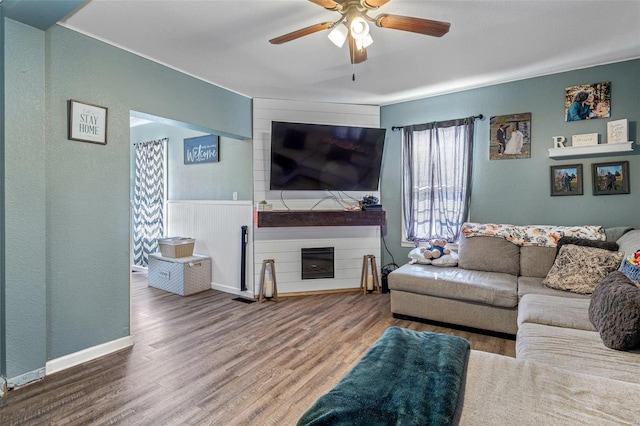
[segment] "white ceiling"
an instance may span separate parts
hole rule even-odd
[[[373,45],[368,48],[368,60],[354,67],[350,64],[348,47],[338,48],[327,39],[328,31],[323,31],[280,45],[270,45],[269,39],[320,22],[337,20],[340,15],[304,0],[92,0],[59,24],[249,97],[382,105],[531,77],[640,57],[640,1],[522,0],[467,1],[393,0],[369,15],[384,13],[403,15],[451,22],[451,32],[440,38],[372,26]]]

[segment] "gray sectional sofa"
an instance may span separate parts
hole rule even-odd
[[[620,351],[605,347],[599,333],[589,319],[590,295],[552,289],[542,284],[554,263],[556,247],[520,246],[501,238],[486,236],[462,236],[458,249],[459,261],[458,267],[444,267],[416,264],[406,264],[391,273],[388,278],[391,295],[391,309],[394,316],[415,318],[516,335],[516,358],[546,364],[569,371],[640,384],[640,350]],[[624,227],[605,229],[607,241],[617,241],[620,251],[630,255],[640,248],[640,231]]]
[[[592,320],[600,308],[607,313],[612,305],[616,314],[622,304],[631,312],[633,344],[640,347],[640,291],[629,278],[615,270],[593,284],[593,296],[549,288],[555,284],[548,276],[556,275],[566,253],[578,253],[581,244],[594,245],[593,241],[573,241],[551,238],[561,248],[516,242],[494,236],[464,235],[459,244],[459,265],[455,267],[407,264],[393,271],[388,277],[393,316],[411,317],[516,335],[516,358],[469,349],[462,363],[454,350],[462,339],[448,335],[442,339],[429,332],[385,332],[350,373],[306,413],[298,424],[445,424],[479,426],[510,425],[598,426],[640,425],[640,350],[617,350],[606,347]],[[601,269],[616,268],[623,257],[617,250],[630,254],[640,249],[640,230],[613,228],[606,230],[606,240],[617,242],[619,247],[591,250],[587,256],[575,256],[565,269],[572,283],[579,276],[595,277],[605,273]],[[633,293],[629,300],[599,298],[609,287]],[[457,389],[457,399],[437,387],[443,383]],[[616,260],[604,268],[600,267],[610,258]],[[582,267],[589,259],[594,267]],[[391,339],[398,334],[404,338]]]

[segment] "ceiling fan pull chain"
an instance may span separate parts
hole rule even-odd
[[[352,60],[352,71],[353,69],[352,77],[352,81],[356,82],[355,81],[355,64]],[[355,56],[353,53],[351,54]]]

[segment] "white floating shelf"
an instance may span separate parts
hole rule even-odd
[[[570,157],[598,154],[609,154],[623,152],[633,151],[633,146],[632,148],[633,141],[618,143],[612,143],[608,144],[606,143],[593,145],[559,148],[548,148],[549,158]]]

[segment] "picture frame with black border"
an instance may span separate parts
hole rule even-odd
[[[68,129],[68,139],[71,140],[106,145],[107,141],[107,122],[108,108],[72,99],[69,99]]]
[[[592,163],[592,173],[593,195],[607,195],[630,194],[629,175],[629,161],[612,161],[614,162]]]
[[[583,195],[583,173],[582,164],[571,164],[567,165],[550,166],[550,196],[562,196]]]

